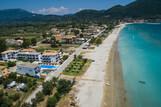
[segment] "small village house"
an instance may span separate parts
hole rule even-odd
[[[62,42],[67,44],[71,44],[75,43],[76,39],[76,36],[72,35],[65,35],[67,36],[63,36],[62,41]]]
[[[7,85],[7,88],[12,88],[16,86],[17,85],[16,81],[13,81]]]

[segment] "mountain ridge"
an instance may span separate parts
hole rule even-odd
[[[74,14],[60,16],[58,15],[45,15],[33,13],[27,11],[22,9],[14,9],[0,10],[0,23],[11,22],[26,22],[30,21],[32,22],[51,21],[55,22],[74,21],[80,21],[84,22],[95,21],[93,22],[101,21],[109,19],[115,19],[134,18],[161,18],[161,0],[137,0],[135,1],[130,3],[124,6],[120,5],[118,5],[114,6],[109,9],[105,10],[96,10],[88,9],[80,11]]]

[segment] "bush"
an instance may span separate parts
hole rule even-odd
[[[42,92],[38,92],[36,95],[36,98],[37,102],[40,102],[44,100],[44,94]]]
[[[49,97],[47,103],[47,107],[55,107],[57,103],[57,100],[55,96],[51,96],[53,97]]]
[[[43,93],[46,95],[50,95],[52,93],[53,85],[51,81],[46,81],[48,82],[44,82],[43,85]]]
[[[72,84],[70,81],[64,80],[62,79],[58,81],[57,87],[57,91],[61,94],[68,93],[66,92],[70,91]]]
[[[36,99],[32,99],[31,101],[32,103],[32,107],[36,107],[37,105],[37,100]]]
[[[12,67],[16,66],[16,62],[9,61],[8,63],[7,61],[7,67]]]
[[[8,96],[4,96],[0,101],[0,107],[12,107],[12,103],[11,99],[8,98]]]
[[[96,41],[97,46],[98,45],[102,44],[102,39],[101,38],[97,38]]]
[[[65,61],[68,57],[68,55],[64,55],[62,59]]]
[[[82,59],[82,55],[80,55],[76,58],[81,59]]]
[[[92,44],[95,42],[96,38],[92,37],[90,41],[91,45]]]
[[[37,40],[36,38],[32,38],[31,40],[31,44],[34,46],[36,46]]]
[[[8,78],[14,80],[18,79],[17,78],[17,74],[12,72],[10,73]]]
[[[16,101],[20,98],[21,94],[19,93],[15,93],[13,94],[8,97],[14,101]]]
[[[32,107],[32,105],[28,103],[24,103],[24,105],[23,103],[21,107]]]

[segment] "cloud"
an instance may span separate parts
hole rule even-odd
[[[85,9],[86,8],[80,8],[76,11],[81,11]]]
[[[48,15],[51,14],[56,14],[60,15],[63,14],[67,14],[69,11],[69,9],[64,7],[65,6],[61,6],[59,7],[55,7],[45,8],[35,11],[32,12],[35,13]]]

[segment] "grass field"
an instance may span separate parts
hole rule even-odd
[[[68,67],[64,70],[63,74],[66,75],[75,76],[79,76],[83,74],[87,69],[90,65],[92,61],[87,59],[79,58],[78,57],[72,61]]]

